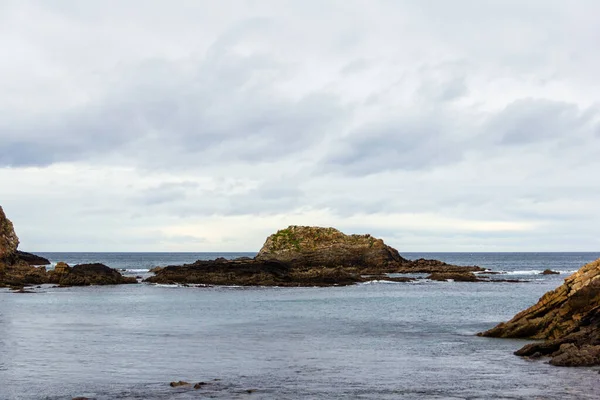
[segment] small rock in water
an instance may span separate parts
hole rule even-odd
[[[541,274],[543,275],[560,274],[560,272],[554,271],[549,269],[545,269]]]
[[[258,390],[256,389],[247,389],[246,392],[250,394],[255,392]]]
[[[194,385],[194,389],[199,389],[203,387],[204,385],[208,385],[207,384],[206,382],[199,382]]]
[[[171,388],[172,387],[177,387],[182,386],[189,385],[189,383],[184,381],[174,381],[170,383]]]

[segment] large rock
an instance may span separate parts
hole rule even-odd
[[[102,264],[97,263],[93,264],[81,264],[70,267],[64,263],[59,263],[54,271],[48,271],[48,282],[64,286],[108,285],[121,284],[138,283],[136,279],[132,277],[123,277],[117,270]]]
[[[413,280],[409,278],[386,278],[385,273],[404,272],[463,272],[482,269],[478,267],[459,267],[433,260],[424,260],[410,261],[401,257],[397,250],[387,245],[381,240],[368,235],[346,235],[333,228],[298,226],[291,226],[268,237],[260,252],[254,259],[244,258],[233,260],[219,259],[208,261],[199,261],[181,266],[170,266],[157,271],[155,275],[145,281],[156,283],[181,283],[185,284],[283,286],[319,286],[348,285],[373,279],[372,275],[380,279]]]
[[[13,224],[6,216],[1,206],[0,207],[0,262],[13,263],[15,259],[17,248],[19,244],[19,240],[14,230]]]
[[[334,228],[329,228],[302,226],[290,226],[269,236],[256,257],[260,261],[275,261],[288,263],[294,266],[311,267],[315,266],[324,267],[334,267],[355,268],[359,270],[386,270],[408,261],[400,256],[397,250],[387,245],[380,239],[375,238],[368,234],[364,235],[347,235]]]
[[[147,282],[169,284],[177,283],[190,284],[219,285],[261,286],[325,286],[353,284],[364,280],[359,275],[350,273],[338,267],[300,268],[295,267],[288,263],[276,261],[264,261],[245,258],[232,260],[219,259],[206,261],[199,261],[181,266],[169,266],[162,269],[153,276],[146,279]]]
[[[527,345],[515,354],[525,356],[552,356],[551,364],[567,366],[600,364],[600,259],[584,266],[574,274],[564,280],[563,285],[541,297],[537,304],[519,313],[508,322],[502,323],[487,331],[479,334],[481,336],[513,338],[543,339],[547,342]]]

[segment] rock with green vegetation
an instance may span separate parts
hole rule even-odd
[[[408,282],[415,278],[399,277],[390,278],[385,274],[397,272],[465,272],[482,269],[478,267],[458,267],[434,260],[423,260],[409,261],[400,256],[397,250],[387,245],[380,239],[368,235],[347,235],[334,228],[299,226],[291,226],[268,237],[259,253],[254,259],[244,258],[229,260],[222,258],[206,261],[200,260],[194,263],[181,266],[170,266],[156,272],[155,276],[147,278],[146,282],[161,283],[220,285],[266,286],[323,286],[346,285],[377,279],[381,279]]]
[[[600,259],[584,266],[574,274],[567,278],[561,286],[541,297],[537,304],[519,313],[508,322],[502,323],[491,329],[477,335],[490,337],[539,339],[546,341],[527,345],[515,353],[521,356],[536,357],[547,356],[551,357],[550,364],[562,366],[579,366],[600,365]]]
[[[265,261],[275,261],[288,263],[294,266],[306,268],[315,267],[342,267],[347,270],[357,272],[392,270],[409,261],[401,257],[397,250],[385,244],[382,239],[375,238],[369,234],[361,235],[347,235],[334,228],[328,228],[304,226],[290,226],[271,235],[270,235],[256,257],[256,260]]]

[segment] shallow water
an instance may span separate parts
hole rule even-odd
[[[375,283],[333,288],[194,288],[142,285],[76,288],[40,288],[36,294],[0,293],[0,399],[59,399],[83,396],[100,399],[131,399],[252,398],[256,399],[355,398],[375,399],[450,398],[530,398],[573,399],[597,398],[599,378],[597,368],[555,368],[541,361],[528,361],[512,355],[525,341],[482,338],[473,336],[534,303],[543,293],[559,285],[567,274],[546,276],[529,273],[549,267],[570,272],[600,254],[450,254],[422,255],[465,264],[487,266],[531,280],[523,283],[449,283],[423,281],[416,283]],[[139,255],[112,255],[121,261],[107,265],[140,270]],[[209,382],[202,389],[172,388],[167,384],[174,380]],[[156,265],[172,256],[146,255]],[[105,261],[100,254],[81,261]],[[185,253],[176,259],[196,258],[198,254]],[[62,255],[61,260],[73,261],[74,255]]]

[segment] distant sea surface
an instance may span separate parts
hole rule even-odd
[[[484,338],[474,336],[535,303],[542,294],[560,285],[563,279],[586,263],[600,258],[599,253],[401,253],[405,258],[433,258],[460,265],[479,265],[502,273],[498,277],[525,280],[520,283],[467,283],[418,281],[413,283],[370,282],[347,287],[313,288],[265,288],[217,287],[205,288],[146,284],[98,287],[54,288],[46,284],[33,294],[16,294],[0,289],[0,399],[69,399],[79,396],[97,399],[420,399],[597,399],[600,388],[599,368],[555,368],[542,361],[522,359],[511,354],[528,341]],[[54,262],[64,261],[70,264],[99,262],[121,270],[125,275],[146,276],[153,266],[177,265],[205,258],[254,256],[254,253],[38,253]],[[169,381],[207,382],[199,389],[169,387]],[[546,268],[561,272],[557,275],[539,275]]]

